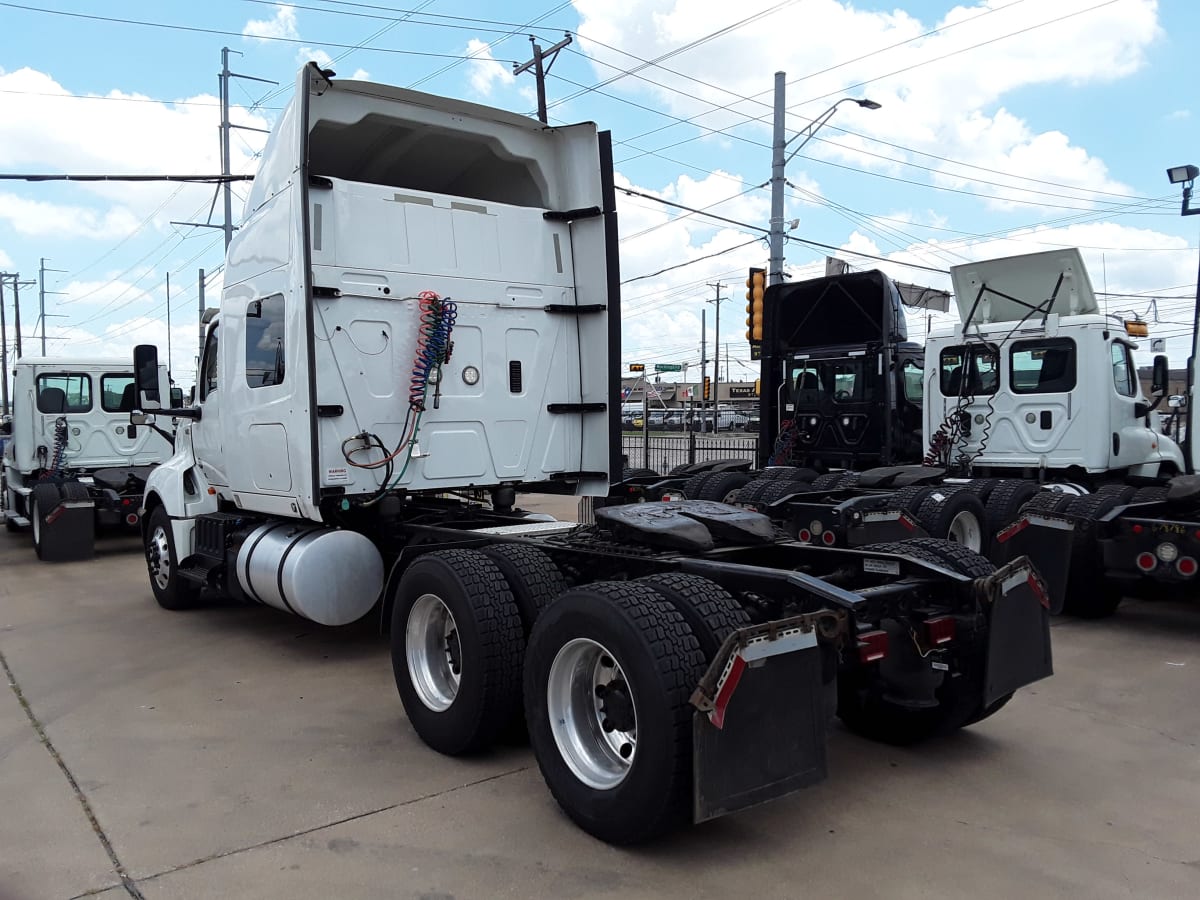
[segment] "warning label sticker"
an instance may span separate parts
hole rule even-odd
[[[900,565],[898,561],[891,560],[872,559],[868,558],[863,560],[863,571],[871,573],[897,575],[900,573]]]
[[[343,484],[348,484],[352,482],[348,467],[329,467],[326,469],[324,481],[326,485]]]

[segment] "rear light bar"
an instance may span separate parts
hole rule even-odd
[[[1157,565],[1158,561],[1156,556],[1152,553],[1143,551],[1136,558],[1136,564],[1139,569],[1145,572],[1151,572]]]
[[[943,615],[929,618],[924,622],[927,641],[930,646],[941,646],[953,640],[956,632],[956,619],[950,615]]]
[[[858,650],[860,662],[865,663],[871,663],[879,661],[887,656],[889,644],[889,637],[887,632],[883,630],[874,630],[858,634]]]
[[[1185,577],[1191,577],[1195,575],[1200,566],[1194,558],[1185,556],[1180,558],[1176,564],[1176,568],[1179,574]]]

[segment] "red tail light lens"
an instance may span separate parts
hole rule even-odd
[[[822,534],[821,539],[826,546],[833,546],[835,542],[836,538],[835,534],[831,531],[827,530]]]
[[[797,536],[799,541],[806,543],[811,542],[812,534],[808,529],[800,529]]]
[[[929,618],[925,621],[926,637],[930,646],[938,646],[948,643],[954,639],[956,631],[956,623],[953,616],[946,615]]]
[[[880,629],[859,634],[858,643],[859,658],[862,663],[870,663],[879,661],[886,657],[888,652],[888,633]]]
[[[1198,564],[1196,560],[1190,557],[1181,557],[1176,564],[1177,570],[1181,576],[1190,577],[1196,574],[1198,568]]]
[[[1143,526],[1139,524],[1134,524],[1131,529],[1134,534],[1141,534],[1144,530]]]
[[[1138,568],[1145,572],[1152,571],[1156,566],[1158,560],[1154,554],[1147,552],[1142,552],[1137,556],[1136,561]]]

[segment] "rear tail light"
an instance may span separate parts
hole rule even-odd
[[[1154,554],[1147,552],[1141,552],[1136,559],[1136,564],[1138,568],[1145,572],[1153,571],[1157,564],[1157,559]]]
[[[669,492],[664,494],[661,498],[663,502],[669,502],[678,501],[684,499],[683,495],[681,493]]]
[[[1134,524],[1131,529],[1133,534],[1141,534],[1144,529],[1142,525],[1138,524]]]
[[[1190,577],[1196,574],[1198,567],[1197,561],[1193,558],[1184,556],[1180,558],[1176,563],[1176,567],[1179,574],[1185,577]]]
[[[807,529],[801,529],[799,531],[797,536],[799,541],[805,543],[809,543],[812,538],[812,533]]]
[[[925,627],[927,640],[930,646],[938,646],[948,643],[954,639],[956,631],[956,623],[954,617],[949,615],[931,617],[925,621]]]
[[[836,539],[834,532],[827,530],[822,534],[821,539],[826,546],[833,546]]]
[[[125,516],[125,520],[128,525],[135,525],[138,523],[139,519],[136,513],[130,513]]]
[[[862,663],[870,663],[879,661],[886,657],[888,652],[888,633],[880,629],[859,634],[858,639],[858,645],[859,658]]]
[[[1156,548],[1155,553],[1159,560],[1166,563],[1174,562],[1179,557],[1179,551],[1175,544],[1168,542],[1162,542]]]

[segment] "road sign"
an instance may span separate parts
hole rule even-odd
[[[654,368],[655,372],[678,372],[682,371],[682,364],[666,363],[655,363]]]

